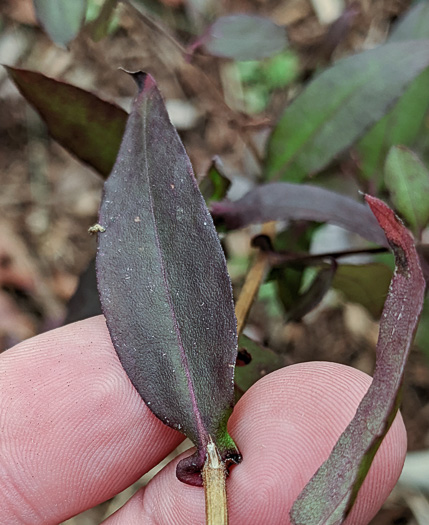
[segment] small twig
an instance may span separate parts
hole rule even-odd
[[[185,57],[187,53],[187,49],[173,36],[160,24],[151,17],[145,13],[135,6],[133,2],[129,0],[122,0],[123,3],[133,10],[142,21],[151,29],[160,35],[167,38]]]
[[[236,304],[235,311],[237,319],[237,328],[238,336],[240,336],[243,330],[251,307],[269,268],[269,257],[267,253],[259,252],[252,266],[246,276],[244,284]]]
[[[251,267],[246,276],[244,284],[242,288],[236,304],[235,310],[237,321],[237,329],[238,337],[240,336],[244,328],[249,312],[261,285],[263,282],[269,270],[271,264],[268,253],[261,249],[261,250],[257,255]],[[275,226],[275,222],[271,222],[264,224],[262,236],[270,240],[271,235],[274,235]]]
[[[283,254],[275,252],[267,253],[269,261],[272,266],[276,266],[288,264],[301,263],[305,265],[317,265],[326,261],[326,259],[336,259],[354,255],[361,255],[379,253],[388,253],[389,249],[382,247],[378,248],[360,250],[359,249],[340,252],[334,252],[318,254]]]
[[[264,165],[264,156],[260,152],[253,139],[248,129],[242,126],[240,129],[240,131],[242,138],[249,149],[255,160],[260,168]]]
[[[228,519],[226,485],[226,468],[213,441],[211,439],[207,446],[207,455],[205,464],[202,473],[205,492],[206,516],[206,525],[228,525]]]
[[[315,265],[325,261],[327,259],[336,259],[355,255],[359,255],[383,253],[389,253],[388,249],[384,247],[354,249],[337,252],[329,252],[317,254],[300,253],[276,251],[273,248],[270,240],[267,235],[259,235],[252,239],[252,246],[260,248],[262,252],[267,254],[269,261],[272,266],[286,265],[288,264],[301,263],[311,265]]]

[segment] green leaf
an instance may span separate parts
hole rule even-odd
[[[237,353],[237,334],[231,286],[222,249],[211,217],[196,183],[188,156],[178,135],[170,121],[161,96],[151,76],[139,72],[132,74],[139,87],[128,121],[122,144],[113,170],[105,184],[99,219],[103,231],[98,234],[97,277],[102,308],[114,346],[125,370],[136,389],[155,415],[168,425],[186,434],[197,445],[196,453],[178,463],[177,474],[180,480],[195,485],[202,485],[201,470],[205,461],[208,443],[214,442],[223,461],[238,463],[240,456],[226,429],[234,398],[234,370]]]
[[[300,310],[302,313],[302,302],[307,300],[300,295],[305,269],[305,265],[299,264],[292,264],[281,267],[273,267],[269,275],[275,280],[278,300],[282,306],[287,320],[294,320],[299,318]],[[317,227],[308,225],[304,230],[295,227],[292,223],[285,231],[279,233],[274,240],[274,247],[275,251],[286,251],[289,253],[305,253],[309,251],[314,231]],[[296,195],[295,203],[300,202]],[[251,243],[255,246],[255,237]]]
[[[410,226],[416,235],[419,235],[429,222],[429,172],[415,153],[403,146],[393,146],[390,150],[386,160],[385,169],[385,183],[389,191],[393,203],[396,209]]]
[[[429,71],[427,70],[418,76],[406,90],[392,110],[386,115],[361,139],[357,145],[360,161],[360,168],[365,177],[369,179],[380,178],[384,166],[385,158],[390,147],[396,144],[401,144],[409,146],[413,144],[421,131],[429,108],[429,97],[427,96],[429,83]],[[388,41],[389,43],[411,40],[429,39],[429,4],[425,2],[420,2],[410,9],[404,17],[396,26]]]
[[[47,125],[50,135],[72,154],[98,171],[102,176],[107,177],[113,167],[125,127],[127,116],[126,112],[114,104],[106,101],[89,92],[68,84],[45,76],[40,73],[11,67],[6,67],[7,72],[23,96],[38,112]]]
[[[379,318],[381,314],[389,286],[392,275],[391,269],[384,264],[376,263],[354,265],[352,264],[343,264],[339,265],[333,280],[332,287],[342,292],[347,300],[364,306],[374,318]]]
[[[275,280],[277,296],[278,300],[282,307],[283,311],[287,316],[288,312],[292,311],[294,306],[299,301],[299,292],[301,287],[303,276],[303,267],[294,266],[296,267],[274,268],[270,271],[270,276]]]
[[[325,167],[340,153],[356,141],[369,127],[382,118],[411,82],[429,66],[428,40],[386,44],[344,59],[322,73],[305,88],[286,110],[274,130],[269,140],[266,167],[266,176],[271,179],[280,178],[290,181],[300,181],[307,175],[316,173]]]
[[[429,361],[429,297],[426,297],[424,304],[422,313],[415,340],[416,344],[424,354]]]
[[[248,390],[253,384],[266,375],[287,365],[289,360],[286,355],[277,354],[268,348],[265,348],[245,335],[241,335],[239,339],[239,349],[245,349],[250,355],[251,359],[249,363],[243,366],[237,366],[235,373],[235,382],[241,394]]]
[[[190,48],[193,50],[202,45],[212,55],[240,60],[251,60],[269,57],[282,50],[286,46],[287,42],[286,31],[284,27],[279,26],[267,18],[263,17],[244,14],[236,14],[218,18]]]
[[[297,301],[293,304],[291,309],[287,312],[286,317],[288,321],[299,321],[308,313],[318,306],[330,288],[337,268],[336,262],[333,259],[328,267],[319,270],[308,288],[298,296]]]
[[[84,21],[87,8],[87,0],[33,0],[37,18],[44,29],[53,42],[62,46],[66,46],[78,33]]]
[[[220,158],[216,156],[212,160],[207,173],[199,184],[199,188],[206,202],[206,203],[219,201],[225,197],[230,186],[231,182],[225,173]]]
[[[409,87],[392,110],[375,125],[357,144],[357,150],[359,155],[361,172],[367,179],[380,180],[387,152],[392,145],[399,144],[409,145],[413,144],[421,131],[427,113],[429,109],[429,98],[427,94],[429,83],[429,70],[425,70]]]
[[[412,236],[386,205],[374,197],[366,196],[367,201],[389,240],[395,256],[396,268],[381,317],[375,369],[372,383],[360,404],[353,419],[339,439],[326,462],[322,465],[298,497],[290,512],[291,520],[294,525],[338,525],[343,523],[355,500],[359,490],[369,470],[375,455],[397,413],[404,369],[423,304],[425,283]]]

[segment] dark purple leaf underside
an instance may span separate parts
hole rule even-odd
[[[366,196],[366,200],[387,236],[395,257],[396,267],[381,319],[375,371],[372,383],[360,404],[352,421],[339,439],[327,461],[322,465],[304,489],[293,505],[291,512],[292,523],[296,525],[336,525],[343,522],[355,500],[358,491],[363,482],[375,455],[397,412],[399,401],[399,395],[405,365],[423,304],[425,284],[412,236],[389,208],[382,202],[374,197]]]
[[[45,76],[40,73],[11,67],[6,67],[8,73],[23,96],[39,113],[47,125],[50,135],[72,154],[98,171],[102,176],[107,177],[112,170],[125,128],[127,113],[118,106],[104,100],[89,92],[68,84]]]
[[[368,207],[340,194],[312,185],[284,183],[279,182],[262,185],[252,190],[239,200],[234,202],[225,201],[212,204],[212,214],[215,219],[223,221],[228,228],[233,229],[244,227],[256,223],[262,223],[275,220],[304,220],[333,223],[380,245],[387,246],[386,236]]]
[[[226,424],[232,409],[234,390],[234,368],[237,351],[237,337],[232,292],[224,256],[211,217],[197,186],[188,157],[177,133],[169,119],[161,96],[152,77],[141,72],[133,74],[139,88],[127,125],[122,144],[113,170],[105,185],[99,220],[105,231],[99,234],[97,261],[97,277],[102,307],[114,346],[131,381],[151,410],[166,424],[186,434],[197,446],[197,454],[179,463],[177,473],[180,480],[197,485],[202,485],[200,472],[205,460],[207,442],[212,438],[224,460],[237,461],[239,453],[226,430]]]

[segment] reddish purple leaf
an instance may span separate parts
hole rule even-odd
[[[337,525],[343,522],[351,508],[379,447],[391,424],[398,410],[400,389],[406,362],[423,304],[425,283],[412,236],[402,223],[382,201],[367,195],[366,200],[384,231],[395,256],[396,267],[381,319],[375,371],[372,383],[360,404],[352,421],[340,437],[327,461],[321,466],[294,503],[291,512],[292,523],[296,525]]]
[[[342,227],[380,245],[387,246],[387,240],[381,228],[368,207],[340,194],[312,185],[284,183],[279,182],[262,185],[251,190],[243,198],[234,202],[224,201],[212,204],[212,215],[218,221],[223,221],[229,229],[241,228],[256,223],[262,223],[275,220],[306,220],[320,222],[328,222]]]
[[[8,74],[24,97],[38,112],[47,125],[50,135],[71,153],[106,177],[112,169],[125,127],[127,113],[118,106],[106,101],[87,91],[36,72],[10,67],[6,67]]]
[[[99,234],[97,261],[97,277],[102,307],[113,343],[124,368],[133,384],[149,407],[164,423],[186,434],[197,446],[196,454],[179,462],[177,473],[180,480],[195,485],[202,485],[201,470],[205,461],[207,444],[212,439],[224,461],[239,462],[239,454],[226,429],[227,421],[232,410],[234,391],[234,368],[237,352],[237,334],[231,286],[226,267],[226,262],[211,218],[193,174],[190,162],[178,135],[170,121],[161,96],[151,76],[140,72],[132,74],[139,88],[135,99],[115,166],[105,185],[99,220],[105,231]]]

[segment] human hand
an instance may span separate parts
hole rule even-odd
[[[0,356],[0,492],[2,496],[0,525],[44,525],[57,524],[82,511],[110,498],[131,484],[158,463],[181,442],[184,436],[162,424],[150,411],[132,386],[113,349],[104,319],[100,316],[46,333],[17,345]],[[230,525],[272,525],[289,523],[288,510],[304,486],[327,456],[352,417],[370,382],[370,378],[357,370],[335,363],[313,362],[288,367],[266,376],[249,390],[238,403],[227,427],[243,456],[243,462],[232,469],[227,484]],[[175,477],[176,458],[122,508],[103,523],[110,525],[165,524],[204,524],[204,489],[183,484]],[[367,524],[385,500],[399,477],[406,451],[406,432],[399,414],[380,448],[346,523],[356,525]]]

